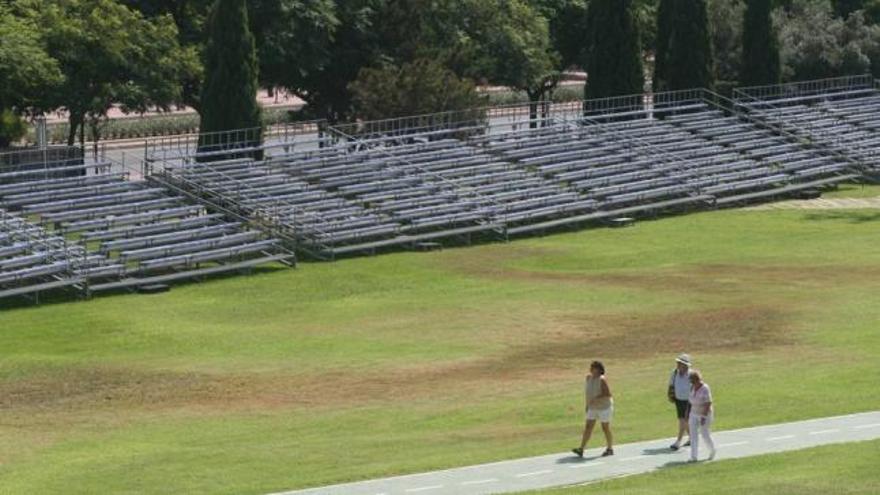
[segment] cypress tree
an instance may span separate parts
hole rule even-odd
[[[588,82],[585,94],[587,99],[642,93],[644,85],[644,78],[641,54],[641,43],[638,29],[635,19],[632,0],[593,0],[590,5],[590,17],[592,48],[588,64]]]
[[[773,28],[771,14],[773,0],[747,0],[747,5],[743,27],[743,62],[741,68],[740,83],[746,86],[779,84],[781,76],[781,66],[778,40]]]
[[[254,38],[249,28],[246,0],[216,0],[208,22],[208,39],[204,54],[205,78],[200,100],[200,133],[214,133],[239,129],[252,129],[261,127],[261,111],[256,99],[258,87],[258,66]],[[244,133],[217,134],[200,137],[199,148],[201,152],[230,148],[255,146],[261,141],[261,132],[257,130]]]
[[[712,48],[708,20],[706,0],[675,0],[672,28],[670,36],[669,49],[666,60],[666,66],[664,70],[669,90],[677,90],[697,88],[706,88],[711,89],[714,85]]]
[[[657,19],[657,30],[654,62],[653,86],[653,91],[658,92],[665,91],[668,85],[666,70],[666,64],[669,48],[669,44],[672,28],[675,0],[661,0],[658,8]]]

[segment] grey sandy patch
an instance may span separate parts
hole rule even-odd
[[[871,198],[846,198],[828,199],[822,198],[807,200],[790,200],[744,208],[744,210],[825,210],[848,209],[880,209],[880,197],[875,197]]]

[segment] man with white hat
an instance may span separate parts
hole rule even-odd
[[[690,385],[689,376],[689,372],[693,362],[688,354],[682,353],[675,359],[677,367],[673,370],[669,380],[668,393],[668,397],[669,401],[675,404],[679,427],[677,439],[675,443],[670,446],[671,450],[676,451],[682,446],[681,442],[685,433],[690,437],[688,421]],[[690,439],[682,445],[686,447],[690,445]]]

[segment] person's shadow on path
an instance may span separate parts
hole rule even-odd
[[[682,450],[675,451],[667,447],[663,448],[655,448],[643,449],[642,452],[643,455],[662,455],[679,454],[683,452]]]
[[[603,456],[599,455],[590,457],[584,457],[582,458],[575,455],[568,455],[570,456],[563,457],[556,460],[556,464],[580,464],[588,462],[599,459]]]

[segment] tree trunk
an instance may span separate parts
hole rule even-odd
[[[99,129],[100,122],[99,118],[89,118],[89,126],[92,133],[93,139],[93,156],[96,162],[98,157],[98,142],[100,138],[100,127]]]
[[[538,127],[538,105],[544,92],[540,90],[525,89],[529,99],[529,128],[534,129]]]
[[[80,146],[85,154],[85,115],[83,114],[79,116],[79,123],[78,121],[80,136]]]
[[[67,142],[67,146],[73,146],[75,143],[77,131],[77,125],[78,119],[73,111],[71,111],[68,118],[69,126],[69,130]]]

